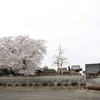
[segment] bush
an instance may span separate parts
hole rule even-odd
[[[15,86],[19,86],[19,84],[15,84]]]
[[[61,86],[62,84],[61,83],[57,83],[57,86]]]
[[[12,86],[12,84],[8,84],[8,86]]]
[[[43,84],[42,82],[42,86],[47,86],[48,85],[45,81]]]
[[[48,84],[51,86],[54,86],[54,84],[52,83]]]
[[[35,86],[39,86],[39,84],[37,83],[35,83]]]
[[[29,86],[33,86],[33,84],[31,83],[29,83]]]
[[[77,72],[72,69],[70,69],[69,73],[72,75],[77,75]]]
[[[77,86],[78,83],[77,82],[73,82],[72,81],[71,86]]]
[[[49,69],[49,74],[54,75],[56,74],[56,70],[54,69]]]
[[[82,86],[83,86],[87,85],[84,83],[79,84]]]
[[[44,71],[45,75],[55,75],[56,71],[55,69],[49,69],[48,66],[44,66]]]
[[[27,86],[27,84],[26,83],[22,83],[22,86]]]
[[[92,78],[97,78],[97,76],[93,76]]]
[[[0,83],[0,86],[2,86],[2,83]]]
[[[68,86],[68,84],[66,83],[63,85]]]
[[[3,83],[3,86],[6,86],[6,83]]]

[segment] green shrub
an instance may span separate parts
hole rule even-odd
[[[35,83],[35,86],[39,86],[39,84],[37,83]]]
[[[20,85],[16,83],[15,86],[19,86]]]
[[[83,86],[87,85],[84,83],[79,84],[82,86]]]
[[[49,86],[54,86],[54,84],[52,83],[50,83]]]
[[[63,84],[58,82],[57,85],[57,86],[61,86]]]
[[[92,78],[97,78],[97,76],[93,76]]]
[[[27,86],[27,84],[26,83],[22,83],[22,86]]]
[[[68,86],[68,84],[66,83],[63,85]]]
[[[2,86],[2,83],[0,83],[0,86]]]
[[[12,84],[8,84],[8,86],[12,86]]]
[[[29,86],[33,86],[33,84],[31,83],[29,83]]]
[[[73,82],[72,81],[71,86],[77,86],[78,82]]]
[[[6,86],[6,83],[3,83],[3,86]]]
[[[77,72],[72,69],[70,69],[69,73],[72,75],[77,75]]]
[[[44,66],[44,71],[45,75],[53,75],[57,72],[56,71],[55,69],[49,69],[48,66]]]
[[[45,81],[43,84],[42,82],[42,86],[47,86],[48,85]]]
[[[19,84],[15,84],[15,86],[19,86]]]

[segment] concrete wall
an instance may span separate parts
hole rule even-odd
[[[72,76],[62,75],[56,75],[54,76],[46,76],[32,77],[0,77],[0,82],[1,86],[0,87],[4,87],[7,86],[5,87],[9,86],[7,87],[12,86],[14,87],[19,86],[28,86],[37,87],[35,86],[41,87],[46,86],[50,86],[57,87],[55,86],[59,87],[58,86],[62,87],[60,86],[65,87],[67,86],[68,89],[70,87],[71,88],[75,86],[78,88],[79,88],[81,83],[84,83],[83,76],[79,75],[72,75],[74,76],[70,75]]]

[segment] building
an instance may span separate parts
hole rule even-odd
[[[52,75],[56,75],[57,73],[55,69],[51,69],[47,68],[46,69],[44,68],[40,68],[35,71],[35,76],[39,76]]]
[[[45,75],[44,68],[40,68],[35,71],[35,76],[38,76]]]
[[[95,77],[100,76],[100,63],[95,63],[93,64],[85,64],[85,71],[82,73],[86,74],[86,79],[88,79],[92,77]]]
[[[57,71],[57,74],[63,74],[67,74],[67,68],[58,68]],[[59,73],[58,72],[59,70],[61,72]]]
[[[72,65],[71,68],[72,69],[77,72],[80,73],[78,72],[82,71],[82,68],[80,68],[80,65]]]

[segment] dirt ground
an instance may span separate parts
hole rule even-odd
[[[49,90],[0,90],[0,100],[100,100],[100,92],[88,92],[84,91],[70,90],[67,91],[63,90],[58,90],[60,91],[56,90],[57,91]]]

